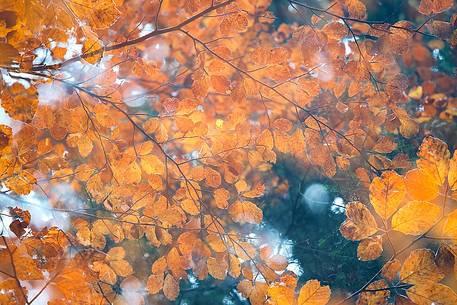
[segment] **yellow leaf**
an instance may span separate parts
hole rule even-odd
[[[271,302],[272,300],[274,305],[292,305],[294,301],[295,297],[295,286],[291,286],[286,284],[281,281],[280,282],[276,282],[268,287],[268,294],[270,298]]]
[[[439,281],[445,277],[435,263],[434,258],[434,254],[431,250],[425,249],[417,249],[412,251],[409,256],[405,261],[400,271],[400,278],[402,282],[409,283],[415,285],[428,285]]]
[[[140,182],[142,177],[141,172],[141,170],[137,162],[133,161],[129,163],[127,162],[120,162],[114,166],[112,167],[116,180],[123,184],[133,184],[138,183]]]
[[[234,278],[236,278],[240,276],[241,271],[241,267],[239,258],[232,254],[229,254],[229,274]]]
[[[253,289],[253,285],[251,281],[247,280],[241,280],[237,285],[237,290],[246,298],[248,298],[250,295]]]
[[[208,244],[211,248],[213,250],[216,252],[223,252],[227,251],[227,247],[223,238],[223,236],[216,234],[210,233],[212,234],[208,234],[207,239]]]
[[[457,304],[457,294],[449,287],[438,283],[434,283],[436,284],[414,286],[408,289],[407,292],[408,297],[417,305],[428,305],[432,304],[441,305],[453,305]]]
[[[395,213],[404,197],[405,193],[405,186],[402,177],[396,173],[392,171],[388,171],[383,173],[381,177],[377,177],[373,179],[370,185],[370,200],[375,210],[380,217],[385,221],[394,213]]]
[[[454,210],[453,212],[448,215],[447,216],[445,224],[443,229],[443,233],[448,236],[453,238],[457,238],[457,210]]]
[[[84,31],[85,38],[82,50],[84,58],[84,60],[91,64],[95,64],[99,62],[103,56],[103,52],[98,53],[103,47],[102,42],[97,36],[89,27],[85,26],[82,29],[83,33]],[[93,56],[88,56],[88,54],[90,54],[95,51],[97,51],[97,54]]]
[[[229,213],[231,217],[235,222],[242,223],[247,223],[258,224],[262,221],[263,215],[262,210],[253,203],[248,201],[238,201],[234,203],[229,207]]]
[[[283,118],[277,118],[273,123],[273,127],[278,130],[285,133],[289,132],[293,127],[293,123],[287,119]]]
[[[196,201],[188,198],[181,201],[181,207],[184,211],[190,215],[197,215],[201,212],[200,211],[199,203]]]
[[[423,94],[423,90],[422,86],[417,86],[413,88],[409,91],[409,92],[408,96],[412,99],[416,100],[420,100],[421,99]]]
[[[93,269],[94,271],[99,273],[99,279],[109,284],[113,285],[115,284],[117,280],[117,276],[113,269],[106,264],[98,261],[97,261],[93,263]]]
[[[366,206],[359,202],[352,202],[346,205],[346,214],[347,218],[340,227],[340,231],[345,238],[351,240],[361,240],[371,236],[378,231],[377,224],[373,216]]]
[[[140,164],[144,172],[149,175],[152,174],[163,175],[165,170],[165,167],[163,163],[160,159],[160,158],[155,155],[150,154],[152,155],[149,155],[141,156],[141,159]]]
[[[87,21],[90,26],[94,29],[102,29],[110,27],[120,16],[120,12],[112,0],[74,0],[70,1],[66,1],[68,6],[79,19]]]
[[[421,159],[417,161],[418,168],[425,170],[437,180],[439,185],[444,183],[448,173],[449,167],[450,152],[446,143],[439,139],[429,136],[424,139],[421,145],[419,150],[418,155]]]
[[[369,290],[361,293],[358,300],[356,304],[359,305],[373,305],[388,304],[387,300],[390,295],[390,291],[385,288],[388,288],[387,283],[383,280],[377,280],[367,286],[366,290]]]
[[[435,199],[438,195],[439,191],[439,186],[434,178],[425,171],[420,169],[412,169],[406,174],[404,179],[406,187],[408,193],[413,199],[420,200],[431,200]]]
[[[79,137],[77,141],[78,150],[81,156],[85,158],[86,157],[92,152],[93,148],[93,144],[90,138],[84,135],[83,135]]]
[[[451,0],[421,0],[418,10],[421,14],[428,15],[440,13],[445,11],[453,7],[455,1]]]
[[[9,92],[3,91],[1,98],[1,105],[10,117],[17,120],[28,123],[31,121],[34,116],[38,106],[38,100],[37,93],[35,87],[29,87],[27,90],[21,83],[15,83],[9,88]]]
[[[321,286],[319,281],[315,280],[310,280],[305,283],[300,290],[298,298],[298,305],[323,305],[327,304],[330,298],[331,292],[329,286]]]
[[[250,198],[255,198],[260,197],[264,194],[265,188],[264,184],[260,183],[258,183],[254,185],[251,190],[244,193],[243,192],[243,197]]]
[[[248,21],[246,13],[242,12],[244,13],[229,14],[223,19],[220,25],[220,30],[223,35],[229,35],[234,33],[245,32],[248,26]]]
[[[26,303],[24,296],[21,290],[25,292],[27,291],[22,287],[18,286],[17,282],[14,278],[9,278],[4,280],[0,281],[0,291],[3,291],[0,295],[0,304],[9,305],[25,305]],[[24,294],[27,296],[27,293]]]
[[[186,276],[186,273],[184,269],[184,262],[185,264],[183,257],[181,256],[176,248],[172,248],[167,255],[166,259],[168,267],[172,273],[175,278],[179,279]]]
[[[154,262],[151,267],[151,272],[157,274],[164,273],[166,269],[167,265],[167,262],[165,257],[163,256],[154,261]]]
[[[398,211],[392,218],[392,229],[407,234],[414,235],[418,235],[424,233],[428,230],[439,220],[441,213],[441,208],[438,206],[429,202],[423,201],[411,201],[401,208]]]
[[[452,191],[457,191],[457,154],[455,151],[453,157],[450,161],[449,163],[448,182],[448,183]]]
[[[133,270],[130,264],[125,260],[115,260],[109,262],[111,267],[117,275],[124,277],[126,277],[132,274],[133,272]]]
[[[5,185],[11,190],[20,195],[26,195],[30,193],[32,189],[34,184],[36,183],[36,179],[32,174],[27,171],[19,171],[21,172],[15,174],[11,177],[6,180]]]
[[[257,145],[264,147],[270,150],[272,150],[274,146],[273,137],[271,131],[268,129],[266,129],[262,131],[257,140]]]

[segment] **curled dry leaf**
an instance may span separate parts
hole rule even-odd
[[[346,214],[347,218],[340,227],[340,231],[345,238],[352,240],[361,240],[369,237],[374,234],[378,231],[377,224],[374,217],[368,209],[363,203],[359,202],[350,202],[346,207]]]

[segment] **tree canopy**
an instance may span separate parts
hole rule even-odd
[[[363,305],[457,305],[457,92],[457,7],[452,0],[373,1],[369,0],[58,0],[0,0],[0,305],[108,304],[142,304]]]

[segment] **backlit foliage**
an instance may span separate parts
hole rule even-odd
[[[275,24],[275,17],[269,10],[272,0],[61,0],[1,0],[0,5],[0,101],[9,124],[0,124],[0,181],[2,185],[0,259],[0,304],[32,304],[46,296],[48,304],[137,304],[160,304],[178,299],[182,282],[234,278],[239,294],[255,305],[396,304],[457,304],[455,285],[457,245],[457,157],[441,139],[430,136],[432,122],[452,122],[457,115],[456,78],[436,69],[437,53],[457,46],[457,17],[453,0],[423,0],[413,5],[413,19],[391,23],[369,19],[370,11],[362,0],[336,0],[315,7],[304,0],[289,0],[288,7],[304,20],[299,24]],[[359,187],[350,190],[358,200],[345,206],[347,218],[339,229],[346,239],[359,241],[357,255],[361,261],[381,259],[384,265],[365,286],[346,292],[337,291],[313,278],[298,284],[298,276],[289,270],[289,258],[277,252],[262,234],[263,225],[262,196],[278,188],[270,168],[283,156],[297,160],[299,168],[316,167],[328,178],[350,177]],[[67,226],[40,227],[33,220],[42,218],[37,205]],[[416,157],[398,151],[400,142],[423,138]]]

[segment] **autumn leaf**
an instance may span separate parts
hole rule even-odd
[[[25,290],[23,287],[19,286],[17,281],[13,278],[9,278],[4,280],[0,282],[0,289],[5,292],[1,294],[0,295],[0,300],[1,304],[12,305],[18,304],[22,305],[27,303],[24,297],[24,294],[22,294],[21,290],[24,291]]]
[[[413,235],[418,235],[427,232],[440,219],[441,213],[441,208],[438,206],[432,203],[424,201],[411,201],[397,211],[392,218],[392,228],[403,233]]]
[[[310,280],[303,285],[300,290],[298,298],[298,304],[307,305],[323,305],[327,304],[330,298],[330,290],[329,286],[321,286],[319,281],[315,280]]]
[[[216,206],[221,209],[226,209],[228,206],[228,201],[230,194],[228,190],[221,188],[219,188],[214,191],[214,198]]]
[[[447,176],[449,168],[449,164],[450,154],[447,144],[441,140],[437,138],[431,137],[426,137],[423,141],[417,154],[421,159],[417,161],[418,167],[428,172],[428,174],[434,177],[439,185],[443,184]]]
[[[228,264],[227,259],[224,255],[223,257],[225,257],[223,259],[219,259],[216,257],[209,257],[207,261],[208,273],[215,278],[219,280],[223,280],[225,279],[228,268]]]
[[[400,271],[400,279],[404,282],[416,285],[429,285],[437,282],[441,280],[444,276],[436,265],[434,259],[434,255],[432,251],[427,249],[418,249],[411,251],[409,257],[405,261]]]
[[[454,211],[447,215],[445,222],[444,228],[443,229],[443,233],[448,236],[455,238],[457,237],[457,210],[454,210]]]
[[[382,274],[385,279],[391,282],[392,281],[395,279],[399,271],[400,271],[401,265],[400,261],[398,259],[394,259],[389,261],[383,266],[382,270]]]
[[[16,173],[5,181],[5,185],[11,190],[20,195],[25,195],[30,193],[33,187],[36,182],[36,179],[30,172],[26,171],[22,171],[17,173]]]
[[[66,2],[68,6],[77,17],[81,20],[87,21],[90,26],[95,29],[103,29],[111,26],[120,16],[120,12],[117,8],[114,2],[111,0],[96,1],[92,0],[75,0]]]
[[[457,112],[453,51],[457,44],[456,17],[452,0],[423,0],[411,5],[418,7],[418,15],[400,10],[380,23],[370,17],[383,14],[384,8],[359,0],[338,0],[325,7],[291,0],[292,22],[283,22],[282,10],[268,0],[232,0],[146,1],[100,0],[26,1],[4,0],[0,4],[0,99],[5,115],[0,126],[0,181],[3,186],[0,217],[5,226],[0,238],[0,303],[10,305],[40,302],[45,295],[49,304],[124,304],[184,300],[189,303],[209,289],[232,286],[252,305],[319,305],[341,303],[341,281],[330,281],[338,292],[331,301],[331,289],[314,278],[297,286],[300,278],[292,272],[301,261],[297,248],[303,241],[313,247],[309,231],[299,227],[301,194],[311,180],[318,179],[348,204],[333,203],[325,215],[337,220],[344,209],[346,217],[339,230],[350,242],[339,250],[348,251],[361,262],[346,275],[344,294],[359,305],[457,304],[455,295],[457,220],[457,154],[451,152]],[[277,228],[281,241],[271,238],[270,222],[280,219],[292,221],[286,233]],[[320,274],[321,279],[341,279],[338,267],[335,274]],[[365,268],[380,267],[363,283]],[[230,304],[237,295],[232,292],[222,298]],[[297,229],[305,238],[294,243]],[[320,223],[325,234],[335,230]],[[65,224],[62,228],[48,227],[56,222]],[[336,264],[344,267],[347,254]],[[325,265],[324,255],[317,261]]]
[[[0,65],[8,65],[12,63],[13,61],[18,59],[19,55],[19,54],[18,50],[11,45],[7,43],[2,42],[1,44],[0,42]]]
[[[408,289],[407,292],[408,297],[417,305],[426,305],[433,303],[439,304],[448,305],[456,304],[457,300],[457,295],[450,287],[437,283],[433,283],[435,284],[414,286]]]
[[[117,280],[117,276],[113,269],[107,265],[101,262],[94,262],[93,269],[94,271],[99,273],[99,278],[103,281],[109,284],[113,285],[115,284]]]
[[[174,300],[178,297],[180,290],[178,281],[170,274],[167,274],[164,281],[163,286],[163,291],[166,298],[170,300]]]
[[[34,116],[38,106],[38,101],[36,89],[35,87],[25,88],[21,83],[15,83],[10,87],[8,91],[4,90],[2,92],[2,96],[1,105],[3,108],[11,118],[28,123],[32,120],[33,116]]]
[[[409,195],[413,198],[417,200],[431,200],[435,199],[438,195],[439,189],[439,185],[435,179],[425,171],[420,169],[414,169],[405,174],[405,184]]]
[[[141,159],[140,164],[143,171],[147,174],[156,174],[161,175],[164,173],[165,167],[161,159],[155,155],[151,154],[152,155],[146,155],[141,157]]]
[[[449,165],[448,180],[448,184],[450,187],[452,191],[457,191],[457,155],[454,151],[453,157],[450,161]]]
[[[454,1],[452,0],[421,0],[418,10],[421,13],[425,15],[435,14],[440,13],[449,9],[453,7]]]
[[[383,251],[382,241],[382,237],[380,236],[373,236],[375,237],[370,237],[362,240],[358,246],[357,251],[357,256],[359,260],[365,261],[377,259],[382,253]]]
[[[223,35],[229,35],[233,33],[241,32],[246,31],[247,27],[248,27],[248,21],[247,17],[245,13],[240,12],[235,14],[230,14],[223,19],[220,25],[220,30]]]
[[[20,209],[21,208],[15,207],[17,208],[10,208],[10,214],[13,218],[14,219],[11,223],[9,227],[12,232],[19,238],[25,233],[25,229],[29,226],[31,218],[31,215],[29,211]]]
[[[2,153],[10,148],[12,141],[12,130],[9,126],[1,124],[0,127],[0,152],[2,152]]]
[[[156,294],[162,289],[164,282],[164,275],[162,274],[153,274],[148,277],[147,286],[146,286],[149,293],[152,294]]]
[[[248,201],[238,201],[229,206],[228,211],[231,217],[235,222],[244,223],[259,224],[262,220],[263,214],[261,210],[253,203]]]
[[[377,224],[373,216],[366,206],[359,202],[350,202],[346,207],[346,214],[347,218],[340,227],[340,231],[345,238],[352,240],[361,240],[371,236],[378,231]]]
[[[381,177],[377,177],[373,179],[370,185],[370,200],[377,214],[381,216],[384,221],[385,221],[393,215],[398,208],[405,194],[405,186],[402,177],[394,172],[389,171],[383,173]]]
[[[367,291],[360,294],[358,299],[357,304],[385,304],[390,295],[390,291],[388,289],[387,283],[383,280],[378,280],[371,283],[367,286]]]

